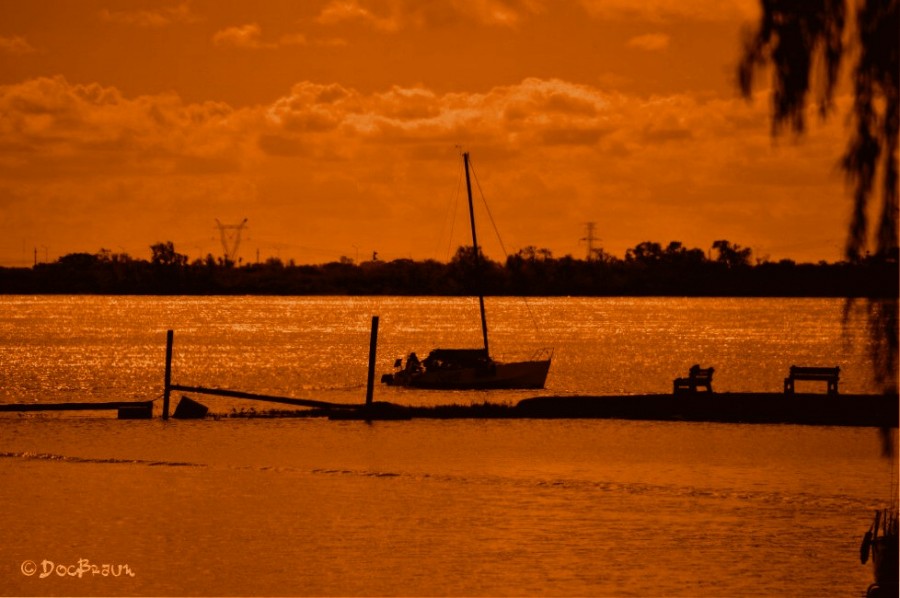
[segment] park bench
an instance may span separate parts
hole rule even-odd
[[[827,383],[827,394],[838,394],[839,367],[804,367],[791,365],[790,370],[790,374],[784,381],[784,390],[785,394],[794,394],[795,381],[823,381]]]
[[[693,365],[689,370],[689,376],[684,378],[679,377],[674,380],[674,394],[687,393],[697,393],[699,387],[704,387],[706,392],[712,392],[712,379],[714,368],[702,368],[698,365]]]

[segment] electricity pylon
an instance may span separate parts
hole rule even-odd
[[[244,218],[240,224],[234,225],[224,225],[216,218],[216,223],[219,229],[224,253],[224,258],[226,263],[234,263],[240,243],[241,238],[241,234],[247,223],[248,219]]]
[[[587,222],[586,225],[587,232],[587,236],[579,240],[587,241],[587,261],[590,261],[594,259],[594,251],[593,244],[596,239],[594,235],[595,228],[596,224],[593,222]]]

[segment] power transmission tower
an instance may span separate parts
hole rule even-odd
[[[216,218],[216,223],[220,232],[222,245],[223,246],[225,263],[233,263],[237,254],[241,239],[241,234],[246,226],[248,220],[245,217],[240,224],[234,225],[224,225]]]
[[[589,222],[585,224],[587,232],[585,237],[579,240],[587,242],[587,261],[593,260],[594,256],[594,251],[593,244],[596,239],[594,235],[595,228],[596,224],[595,222]]]

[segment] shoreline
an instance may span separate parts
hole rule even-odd
[[[484,403],[417,406],[378,401],[368,404],[332,404],[316,401],[275,401],[310,407],[306,409],[242,409],[222,414],[208,412],[207,407],[182,394],[172,419],[287,418],[325,418],[332,420],[488,419],[612,419],[650,421],[673,421],[754,424],[780,424],[857,427],[898,428],[900,401],[897,394],[843,394],[724,392],[697,392],[673,394],[599,395],[554,395],[526,398],[514,403]],[[125,402],[33,403],[0,403],[0,413],[63,411],[117,411],[119,420],[139,419],[144,420],[154,419],[154,401],[129,401]]]
[[[611,419],[759,424],[786,424],[832,426],[898,428],[898,395],[841,395],[727,392],[723,393],[544,396],[523,399],[514,405],[487,402],[469,405],[411,406],[377,401],[368,407],[361,405],[354,409],[331,409],[244,411],[222,416],[232,418],[325,417],[331,420],[485,419]]]

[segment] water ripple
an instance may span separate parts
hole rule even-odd
[[[22,452],[0,452],[0,458],[14,458],[26,460],[42,460],[72,463],[128,464],[152,466],[177,467],[206,467],[202,464],[184,462],[173,462],[153,460],[133,459],[103,458],[93,458],[61,455],[50,453],[41,453],[26,451]]]

